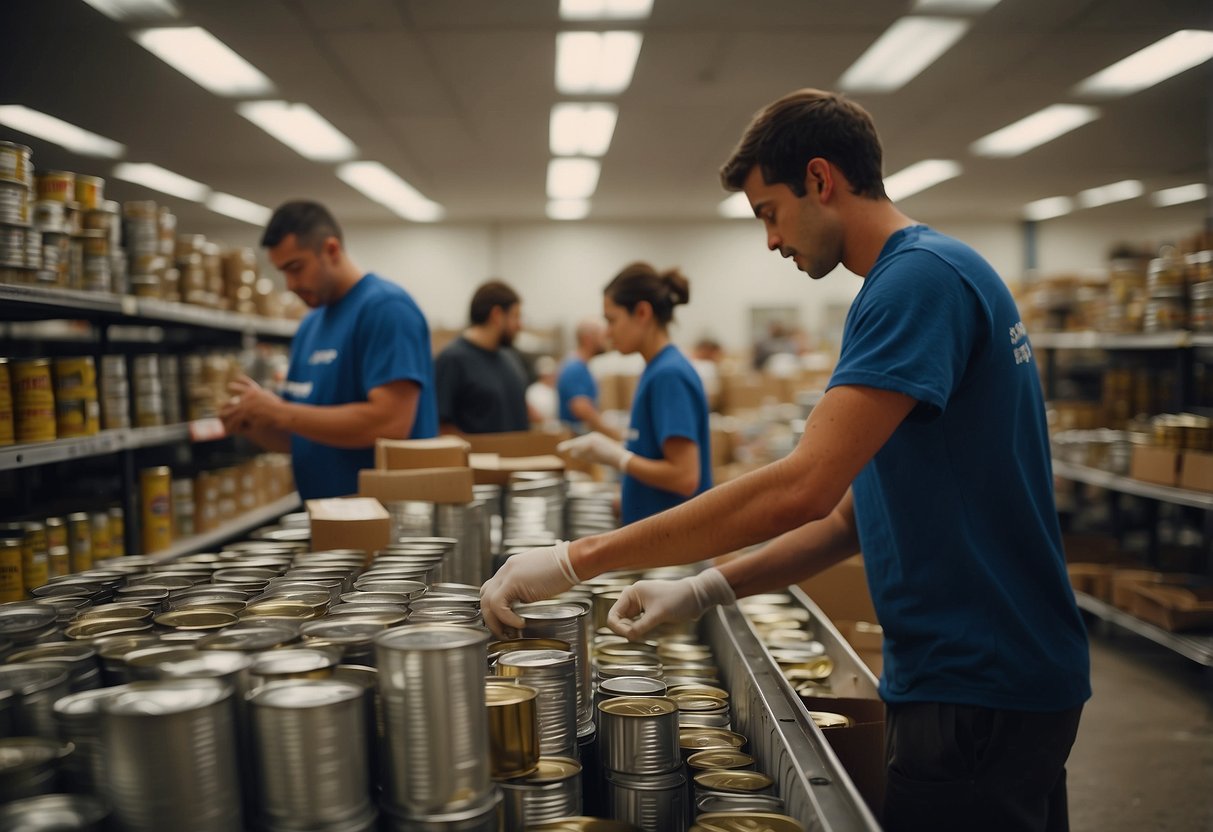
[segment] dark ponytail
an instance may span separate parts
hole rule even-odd
[[[628,310],[629,314],[633,313],[637,304],[642,301],[648,302],[653,310],[655,319],[663,327],[672,322],[674,306],[688,303],[690,299],[689,280],[674,267],[659,273],[653,266],[643,262],[635,262],[624,268],[605,288],[604,293],[614,303]]]

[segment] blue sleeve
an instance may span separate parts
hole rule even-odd
[[[407,380],[424,387],[430,380],[432,363],[428,325],[420,309],[404,297],[387,297],[378,302],[367,305],[359,319],[360,366],[363,382],[367,391],[394,381]]]
[[[984,315],[977,295],[955,268],[928,251],[912,250],[896,256],[879,277],[859,294],[847,320],[841,354],[828,386],[858,385],[904,393],[927,406],[930,416],[941,413],[964,374]]]
[[[588,368],[582,361],[569,361],[565,366],[558,378],[557,389],[561,403],[568,402],[577,397],[584,396],[596,404],[598,392],[596,383]]]
[[[665,373],[655,379],[652,387],[653,399],[652,415],[654,431],[658,448],[662,448],[667,439],[678,437],[688,439],[699,445],[707,439],[699,436],[698,421],[706,411],[706,401],[701,388],[697,391],[698,377],[690,378],[681,373]]]

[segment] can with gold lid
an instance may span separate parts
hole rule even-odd
[[[679,741],[683,754],[688,756],[692,753],[706,749],[727,749],[738,750],[744,747],[748,741],[745,736],[722,728],[712,727],[686,726],[679,729]]]
[[[103,201],[104,179],[96,176],[77,174],[75,178],[74,192],[75,200],[83,211],[93,211],[100,208]]]
[[[536,711],[537,689],[521,684],[515,684],[516,679],[510,679],[505,683],[485,683],[485,700],[488,711],[490,764],[492,777],[499,780],[526,776],[533,772],[540,761],[538,721]]]
[[[700,814],[691,830],[695,832],[805,832],[805,828],[801,822],[787,815],[770,812],[742,811],[719,811]]]
[[[55,403],[50,370],[50,360],[43,358],[13,360],[10,364],[12,379],[14,410],[14,433],[18,443],[51,441],[57,438],[55,415]]]
[[[830,712],[818,711],[809,711],[809,716],[818,728],[834,728],[849,727],[853,725],[853,721],[850,717],[840,714]]]
[[[171,489],[171,469],[167,466],[156,466],[140,470],[141,537],[143,554],[164,550],[172,545]]]
[[[505,831],[512,832],[534,829],[535,822],[579,816],[582,810],[581,779],[582,768],[579,762],[571,758],[546,757],[540,758],[532,773],[514,779],[499,781],[498,784],[504,794]]]
[[[736,750],[725,748],[709,748],[690,755],[686,761],[689,768],[695,771],[724,770],[751,770],[756,762],[752,756]]]
[[[0,602],[21,601],[25,595],[25,589],[23,581],[24,539],[7,532],[0,530]]]
[[[774,782],[771,777],[758,771],[738,770],[721,770],[717,771],[703,771],[695,774],[693,778],[697,794],[709,792],[717,792],[751,794],[768,794],[772,792]]]

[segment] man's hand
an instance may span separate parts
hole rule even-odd
[[[244,433],[258,429],[280,429],[278,422],[283,404],[282,400],[276,395],[260,386],[254,381],[246,376],[241,376],[238,380],[229,384],[229,392],[233,397],[221,409],[219,415],[228,433]]]
[[[480,588],[481,609],[485,622],[498,637],[507,638],[523,627],[525,621],[512,610],[513,604],[544,600],[567,590],[580,581],[572,567],[569,557],[569,542],[561,541],[553,546],[533,549],[510,556],[496,574]]]
[[[634,455],[625,449],[622,444],[601,433],[593,432],[558,443],[557,449],[558,453],[567,454],[575,459],[605,465],[622,470],[626,470],[627,462]]]
[[[608,625],[614,632],[631,640],[638,640],[660,625],[671,622],[697,619],[711,607],[720,604],[733,604],[737,599],[729,582],[718,569],[710,568],[698,574],[679,580],[643,580],[626,588],[608,614]]]

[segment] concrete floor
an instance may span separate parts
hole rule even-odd
[[[1213,832],[1213,668],[1205,668],[1141,638],[1120,631],[1102,630],[1100,622],[1091,622],[1092,698],[1084,709],[1078,737],[1067,766],[1071,830],[1077,832],[1152,832],[1165,830]]]

